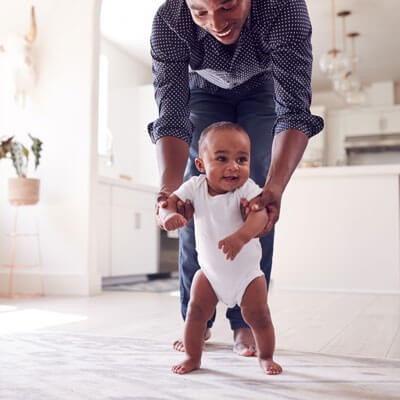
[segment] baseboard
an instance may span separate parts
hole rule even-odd
[[[273,290],[291,291],[310,292],[338,293],[353,294],[367,294],[390,295],[400,295],[400,290],[387,289],[389,290],[365,289],[351,289],[317,288],[302,288],[290,286],[282,286],[275,283],[273,286]]]
[[[58,296],[88,296],[96,293],[89,293],[88,277],[85,275],[80,275],[44,274],[44,289],[45,295]],[[14,293],[20,293],[24,294],[31,293],[39,293],[41,290],[41,281],[40,274],[36,273],[19,273],[20,271],[15,272],[13,282]],[[0,271],[0,294],[4,295],[8,294],[9,284],[9,274],[8,270]]]

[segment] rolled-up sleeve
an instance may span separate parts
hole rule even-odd
[[[324,123],[321,117],[312,115],[310,111],[311,97],[311,79],[313,56],[312,57],[311,37],[312,29],[306,5],[304,0],[288,0],[283,5],[269,33],[269,38],[271,49],[272,68],[275,90],[275,106],[277,119],[273,130],[274,134],[290,129],[295,129],[300,131],[310,138],[318,133],[323,129]]]
[[[148,132],[153,143],[165,136],[172,136],[181,139],[190,144],[193,129],[189,117],[189,83],[188,72],[189,52],[186,43],[180,39],[176,33],[166,24],[162,17],[157,14],[154,18],[151,37],[151,48],[153,79],[153,83],[155,91],[155,98],[158,105],[159,114],[159,118],[152,122],[148,126]]]

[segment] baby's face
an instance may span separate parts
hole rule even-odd
[[[196,165],[201,172],[205,172],[209,187],[209,193],[212,195],[222,194],[236,189],[244,184],[249,177],[250,171],[250,141],[246,133],[231,129],[220,128],[208,134],[203,152],[196,161]]]

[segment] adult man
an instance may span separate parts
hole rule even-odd
[[[261,267],[269,284],[273,246],[274,225],[278,219],[282,194],[307,145],[308,139],[323,129],[323,119],[310,115],[311,92],[310,85],[312,62],[311,39],[311,26],[304,0],[167,0],[159,9],[154,19],[151,42],[155,96],[159,106],[159,118],[149,125],[149,134],[156,144],[161,178],[161,187],[157,201],[160,206],[182,182],[197,174],[194,161],[198,153],[198,139],[202,130],[212,123],[222,120],[236,122],[248,132],[251,142],[251,178],[264,189],[258,204],[268,210],[269,222],[264,233],[270,232],[260,239],[263,250]],[[182,314],[185,319],[193,275],[198,268],[192,222],[180,232],[180,279]],[[226,311],[234,334],[234,351],[241,355],[248,356],[255,354],[255,344],[250,330],[243,320],[239,306]],[[183,351],[183,343],[179,340],[173,344],[177,350]],[[213,319],[208,322],[205,340],[209,337]]]

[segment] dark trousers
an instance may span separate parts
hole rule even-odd
[[[220,121],[228,121],[237,123],[245,129],[251,139],[251,153],[250,176],[261,188],[265,183],[271,158],[272,134],[272,129],[276,118],[273,98],[274,94],[272,82],[267,82],[264,87],[245,91],[238,93],[229,90],[221,89],[215,94],[211,94],[202,89],[191,89],[190,106],[190,119],[194,126],[193,138],[190,147],[190,154],[184,177],[185,181],[195,175],[199,175],[194,161],[198,154],[198,142],[201,132],[212,123]],[[181,310],[183,319],[185,319],[190,296],[190,289],[194,274],[199,268],[195,246],[194,224],[193,219],[186,227],[180,230],[179,257],[180,290]],[[268,235],[260,239],[262,250],[261,268],[269,285],[273,251],[274,231],[271,231]],[[239,305],[228,309],[226,315],[230,322],[231,328],[235,329],[248,326],[243,320]],[[215,313],[206,326],[211,327],[215,319]]]

